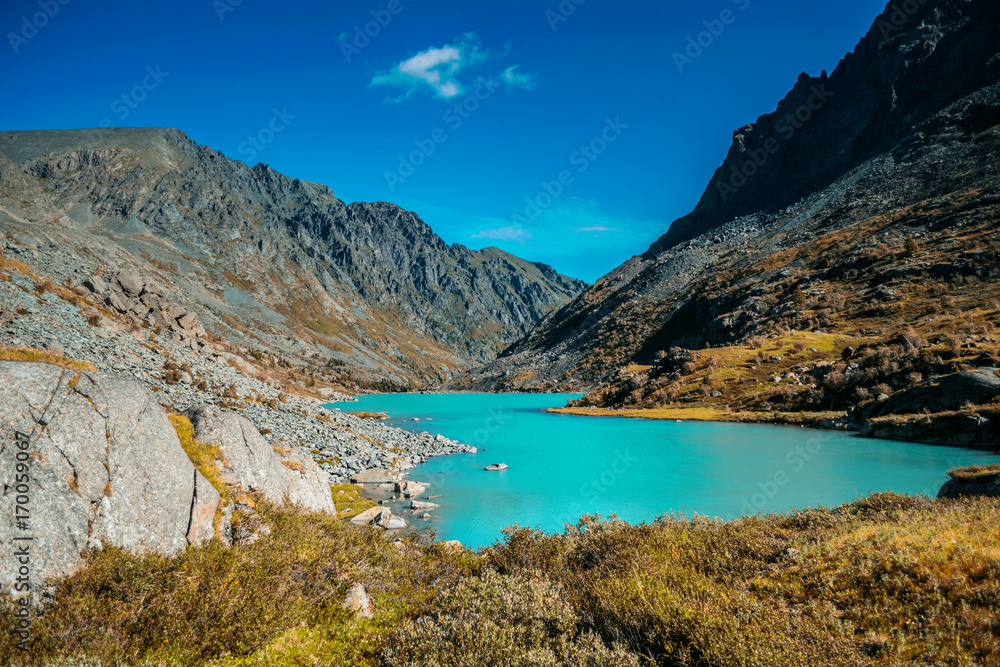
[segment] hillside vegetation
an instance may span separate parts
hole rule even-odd
[[[0,665],[183,665],[246,666],[255,665],[446,666],[501,665],[858,665],[986,665],[1000,656],[1000,623],[995,612],[1000,599],[1000,501],[991,498],[942,501],[880,493],[834,509],[817,509],[723,523],[701,518],[665,517],[650,525],[633,526],[588,516],[559,536],[513,526],[495,546],[476,552],[428,544],[428,536],[411,535],[391,546],[380,532],[352,527],[333,517],[257,504],[274,530],[254,543],[226,548],[217,542],[173,556],[133,556],[113,548],[89,553],[87,567],[55,584],[54,596],[34,622],[31,652],[16,651],[9,632],[0,637]],[[374,600],[375,616],[364,620],[340,605],[351,583],[361,581]],[[9,627],[11,608],[3,606],[0,618]]]

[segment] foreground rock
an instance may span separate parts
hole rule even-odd
[[[69,371],[50,364],[0,362],[0,467],[5,471],[0,509],[6,519],[0,523],[0,541],[9,546],[14,538],[31,536],[31,577],[38,582],[71,572],[80,564],[83,549],[111,545],[135,552],[174,553],[213,536],[212,522],[221,496],[195,468],[181,446],[176,433],[151,392],[132,379],[98,373]],[[14,560],[6,557],[0,565],[0,582],[5,588],[14,584]],[[26,473],[31,476],[24,487],[17,486],[14,473],[27,457]],[[22,528],[13,521],[18,503],[28,509],[28,519]]]
[[[374,616],[374,605],[367,593],[364,587],[361,583],[354,583],[350,588],[346,597],[343,603],[343,607],[348,610],[356,612],[361,618],[370,618]]]
[[[187,413],[195,429],[195,436],[198,441],[218,446],[230,464],[240,486],[246,490],[260,493],[269,501],[280,504],[286,501],[312,511],[335,512],[334,505],[325,476],[312,458],[298,448],[288,449],[273,447],[248,420],[234,413],[211,406],[200,406]]]
[[[942,486],[938,494],[937,498],[955,498],[979,496],[988,497],[1000,497],[1000,465],[992,465],[990,466],[975,466],[953,470],[948,473],[952,478]]]
[[[362,484],[395,484],[401,480],[401,474],[395,470],[377,469],[370,469],[351,475],[351,483]]]

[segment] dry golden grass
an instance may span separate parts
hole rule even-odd
[[[947,473],[951,478],[961,480],[971,480],[989,476],[1000,475],[1000,464],[991,464],[987,465],[977,465],[961,468],[955,468],[948,471]]]
[[[376,412],[370,412],[360,411],[358,412],[348,412],[346,413],[363,419],[372,419],[379,420],[388,418],[388,415],[386,413]]]
[[[23,347],[0,347],[0,360],[36,363],[48,363],[68,369],[96,372],[98,369],[89,362],[76,360],[47,351]]]
[[[196,441],[193,426],[187,417],[177,414],[167,415],[178,436],[181,444],[185,452],[198,471],[206,478],[219,493],[224,501],[229,500],[231,496],[230,488],[221,479],[220,471],[216,463],[217,461],[228,467],[229,463],[219,447]]]

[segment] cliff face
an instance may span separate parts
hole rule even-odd
[[[890,150],[920,124],[949,105],[998,80],[1000,67],[994,30],[998,24],[998,7],[993,3],[970,0],[890,3],[852,53],[848,53],[828,77],[825,71],[815,78],[803,72],[776,110],[735,131],[731,147],[722,165],[718,168],[693,212],[672,224],[668,232],[651,247],[651,253],[659,253],[741,215],[777,210],[826,186],[867,159]]]
[[[857,330],[898,329],[917,320],[929,304],[925,298],[901,299],[890,307],[872,309],[880,288],[910,288],[968,273],[988,287],[998,284],[989,265],[961,253],[989,252],[999,199],[997,187],[1000,113],[1000,7],[987,0],[929,0],[918,3],[890,3],[855,49],[827,76],[802,76],[775,111],[734,132],[734,142],[694,211],[676,222],[642,255],[631,259],[544,320],[493,363],[459,377],[448,386],[484,389],[593,389],[629,363],[650,364],[657,353],[674,345],[694,347],[735,343],[782,328]],[[818,291],[810,309],[792,300],[794,290],[811,286]],[[889,245],[902,249],[907,236],[924,239],[906,252],[889,251]],[[933,264],[949,262],[950,269],[934,275]],[[899,7],[914,5],[912,15]]]
[[[361,374],[403,382],[440,379],[472,363],[487,361],[552,309],[562,305],[584,288],[586,284],[491,247],[477,252],[459,245],[448,246],[416,215],[386,202],[345,204],[326,186],[287,177],[260,163],[252,169],[190,139],[179,130],[166,128],[115,129],[0,133],[0,229],[35,246],[53,245],[80,257],[84,268],[133,266],[144,276],[172,286],[204,314],[210,329],[245,344],[303,349],[344,362]]]

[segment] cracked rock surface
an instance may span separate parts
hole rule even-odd
[[[17,503],[28,509],[27,527],[22,531],[13,520],[0,522],[0,539],[6,546],[16,537],[31,536],[31,577],[36,581],[72,572],[80,563],[81,550],[112,545],[136,552],[174,553],[213,534],[212,522],[220,496],[196,470],[179,443],[177,435],[152,393],[133,378],[66,369],[54,365],[0,361],[0,466],[4,470],[0,509],[4,517],[14,517]],[[28,435],[29,473],[27,503],[18,503],[17,470],[17,433]],[[0,563],[0,584],[9,589],[16,577],[12,558]]]

